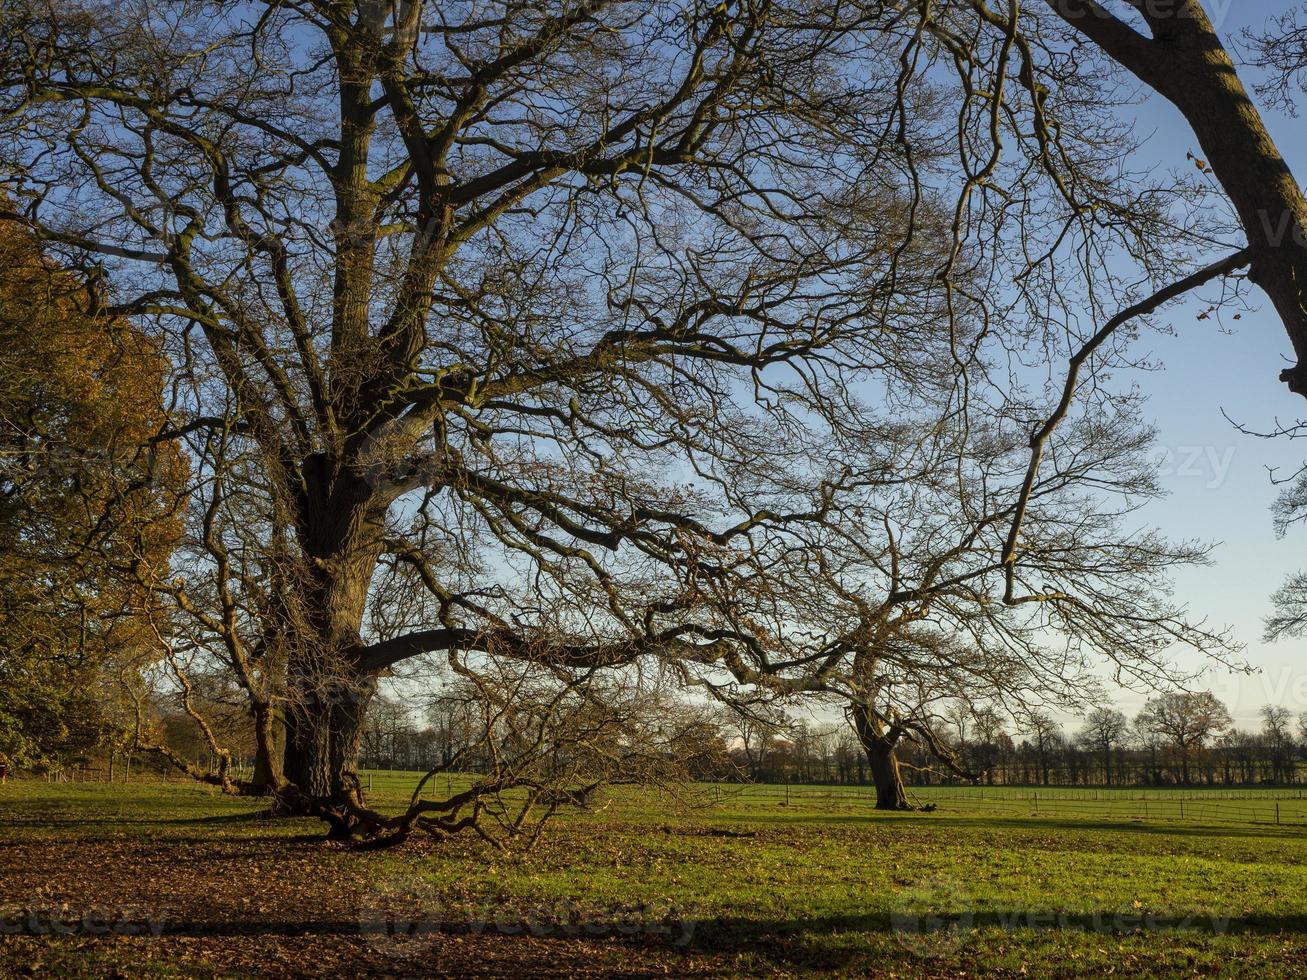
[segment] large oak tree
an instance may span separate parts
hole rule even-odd
[[[1131,397],[1112,399],[1111,371],[1130,366],[1112,314],[1155,310],[1151,285],[1184,273],[1207,228],[1172,205],[1192,191],[1123,172],[1124,137],[1098,84],[1036,57],[1015,9],[745,0],[727,3],[509,0],[480,7],[375,0],[168,4],[49,0],[19,4],[4,24],[0,84],[12,135],[1,158],[16,202],[4,211],[66,260],[105,276],[107,313],[147,325],[176,366],[167,435],[194,459],[184,546],[167,574],[139,566],[140,585],[167,608],[152,624],[183,688],[188,656],[218,661],[247,695],[260,757],[258,787],[325,814],[346,834],[362,819],[352,770],[368,704],[381,678],[434,654],[469,681],[521,661],[566,687],[649,660],[726,700],[741,690],[835,693],[866,709],[897,640],[930,621],[977,636],[990,664],[1040,658],[1039,630],[1062,631],[1073,662],[1100,652],[1151,671],[1166,640],[1213,641],[1160,599],[1165,570],[1199,551],[1120,534],[1129,506],[1097,507],[1084,487],[1148,494],[1137,467],[1145,443]],[[1085,418],[1070,418],[1046,364],[1067,357]],[[1108,272],[1124,254],[1143,270],[1129,281]],[[1239,255],[1201,275],[1203,283],[1238,268]],[[907,670],[938,670],[928,659],[907,657]]]

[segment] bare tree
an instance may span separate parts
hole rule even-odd
[[[1100,698],[1104,666],[1118,679],[1144,689],[1186,677],[1169,655],[1176,642],[1221,656],[1224,636],[1186,618],[1166,597],[1166,570],[1203,558],[1203,548],[1148,535],[1125,541],[1119,523],[1156,489],[1144,452],[1148,437],[1128,415],[1077,420],[1058,434],[1055,450],[1025,494],[1029,446],[1019,432],[982,426],[975,411],[955,431],[942,424],[925,443],[914,426],[902,446],[906,458],[919,451],[933,463],[917,473],[904,461],[886,468],[911,478],[867,488],[855,504],[860,520],[827,529],[761,569],[751,590],[738,590],[732,614],[789,637],[787,648],[774,657],[764,650],[747,663],[734,663],[726,695],[755,689],[783,696],[803,692],[845,705],[877,781],[879,807],[908,807],[894,752],[902,738],[916,739],[945,769],[973,776],[942,738],[946,709],[960,707],[965,722],[978,707],[999,705],[1009,714],[1029,715],[1050,706],[1075,709]],[[1025,506],[1019,561],[1005,562],[1004,547],[1014,515]],[[720,681],[701,675],[693,680],[719,693]]]
[[[102,310],[151,322],[177,366],[175,416],[159,437],[181,439],[196,462],[188,560],[148,585],[175,607],[160,634],[223,659],[247,691],[260,748],[260,785],[350,825],[350,769],[378,677],[425,653],[449,654],[466,670],[477,657],[515,655],[563,671],[620,666],[654,654],[720,662],[733,628],[697,611],[761,536],[821,518],[856,470],[838,453],[865,425],[849,393],[870,378],[906,396],[947,376],[956,307],[929,268],[940,242],[895,176],[929,164],[886,135],[897,119],[892,45],[856,54],[840,43],[861,16],[812,17],[806,6],[507,2],[495,17],[423,3],[119,4],[30,3],[6,20],[0,63],[8,117],[22,122],[3,162],[19,203],[4,210],[70,259],[107,274]]]
[[[741,767],[752,781],[765,781],[768,774],[768,765],[779,741],[783,739],[791,723],[784,709],[777,705],[764,702],[758,704],[739,703],[720,714],[719,721],[741,756],[743,763]]]
[[[1292,575],[1272,597],[1273,613],[1267,618],[1264,638],[1269,641],[1302,636],[1307,630],[1307,573],[1299,572]],[[1282,499],[1281,505],[1291,502],[1295,522],[1300,514],[1300,484]]]
[[[383,768],[395,768],[394,761],[397,757],[398,742],[405,733],[412,731],[413,725],[405,706],[402,702],[379,693],[370,707],[360,740],[360,753],[365,757],[384,762]]]
[[[906,10],[892,4],[502,0],[485,12],[411,0],[228,4],[43,0],[20,5],[0,30],[0,90],[15,135],[0,152],[15,203],[0,210],[96,280],[95,310],[145,323],[175,364],[171,416],[154,438],[181,443],[194,462],[185,550],[168,573],[143,582],[163,604],[156,637],[184,690],[180,652],[217,660],[245,690],[258,747],[259,778],[240,787],[223,772],[201,774],[231,789],[273,791],[291,808],[324,814],[339,834],[407,832],[364,807],[351,771],[379,680],[437,656],[466,681],[499,680],[505,658],[545,672],[563,691],[655,662],[723,701],[813,693],[843,701],[866,725],[933,737],[922,697],[1076,698],[1102,663],[1143,684],[1168,675],[1167,644],[1220,648],[1221,636],[1183,619],[1164,597],[1167,570],[1203,557],[1201,547],[1124,533],[1124,518],[1153,492],[1137,405],[1109,382],[1132,364],[1126,335],[1177,291],[1158,282],[1213,282],[1240,268],[1240,253],[1194,275],[1189,253],[1215,234],[1203,211],[1176,208],[1202,190],[1122,176],[1128,138],[1075,52],[1051,65],[1037,57],[1018,12],[997,16],[980,2]],[[1038,367],[1066,359],[1065,386]],[[1112,272],[1127,257],[1143,271],[1123,279]],[[1000,45],[971,41],[997,28]]]
[[[989,705],[981,705],[973,709],[973,742],[968,755],[970,767],[981,773],[986,781],[992,785],[995,777],[995,770],[1000,763],[1005,743],[1010,743],[1010,737],[1007,733],[1005,721],[999,712]]]
[[[1209,692],[1178,691],[1163,694],[1149,701],[1136,719],[1137,726],[1142,730],[1167,740],[1174,750],[1179,763],[1180,781],[1187,786],[1191,781],[1190,763],[1194,755],[1204,749],[1208,742],[1231,727],[1232,720],[1226,707]]]
[[[1307,199],[1240,76],[1235,61],[1200,0],[1160,4],[1129,0],[1118,15],[1095,0],[1047,0],[1047,5],[1078,38],[1085,39],[1154,92],[1174,104],[1192,128],[1205,156],[1196,166],[1215,177],[1232,205],[1245,241],[1251,280],[1269,296],[1285,328],[1298,362],[1279,376],[1292,392],[1307,397],[1307,215]],[[1263,30],[1246,32],[1254,67],[1266,73],[1258,92],[1274,105],[1296,115],[1296,94],[1303,92],[1307,69],[1307,34],[1302,7],[1292,7],[1272,17]],[[1275,596],[1276,611],[1266,626],[1269,639],[1298,634],[1303,624],[1304,575],[1294,575]],[[1276,510],[1279,531],[1299,522],[1307,510],[1307,471],[1291,478]],[[1302,435],[1301,423],[1274,434]]]
[[[1193,129],[1206,158],[1201,165],[1215,175],[1235,208],[1248,242],[1252,280],[1267,293],[1282,320],[1300,364],[1283,372],[1281,378],[1294,392],[1307,397],[1307,298],[1302,291],[1307,271],[1307,200],[1269,133],[1217,31],[1199,0],[1160,4],[1129,0],[1131,20],[1122,19],[1094,0],[1047,0],[1048,7],[1078,34],[1178,108]],[[1300,44],[1300,35],[1284,22],[1279,36],[1267,39],[1262,56]],[[1299,70],[1287,57],[1278,66],[1286,77]]]
[[[1276,705],[1265,705],[1259,712],[1263,721],[1262,733],[1270,756],[1272,778],[1275,783],[1285,783],[1290,781],[1293,769],[1292,756],[1292,737],[1290,731],[1292,716],[1288,708]]]
[[[1123,742],[1129,730],[1129,723],[1124,713],[1111,708],[1097,707],[1086,716],[1078,737],[1086,747],[1100,754],[1102,762],[1105,782],[1112,785],[1112,750]]]
[[[1032,746],[1035,751],[1040,785],[1050,784],[1051,762],[1057,755],[1063,739],[1061,728],[1049,713],[1042,710],[1032,710],[1023,721],[1023,729],[1032,741]]]

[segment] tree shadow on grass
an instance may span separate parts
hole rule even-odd
[[[977,826],[978,822],[987,827],[1032,831],[1047,829],[1135,834],[1146,836],[1219,837],[1261,838],[1283,836],[1302,837],[1304,829],[1302,825],[1278,825],[1267,823],[1191,823],[1161,819],[1152,821],[1132,818],[1110,819],[1079,818],[1075,817],[983,818],[979,821],[962,816],[934,816],[934,824],[958,828]]]
[[[388,918],[318,919],[263,917],[165,922],[161,938],[236,940],[262,938],[288,942],[310,938],[348,941],[379,956],[413,957],[451,937],[510,946],[527,939],[562,943],[580,957],[591,944],[623,945],[636,957],[641,950],[691,957],[699,955],[744,956],[774,969],[839,970],[875,963],[880,969],[897,966],[922,975],[990,944],[1003,933],[1016,938],[1005,945],[1038,946],[1043,935],[1064,950],[1066,934],[1084,934],[1098,944],[1165,941],[1173,951],[1224,936],[1307,937],[1307,914],[1226,917],[1205,913],[1165,915],[1117,909],[1075,914],[1046,911],[956,912],[942,918],[915,918],[904,913],[759,919],[731,916],[635,923],[630,918],[590,919],[583,924],[507,918],[477,921],[449,920],[437,914]]]
[[[280,820],[269,807],[261,810],[191,817],[125,817],[110,813],[73,816],[63,813],[46,818],[38,817],[11,819],[4,819],[5,826],[53,829],[73,829],[83,826],[119,825],[150,826],[226,825]]]

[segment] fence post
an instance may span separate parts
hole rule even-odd
[[[1180,798],[1179,803],[1180,816],[1182,820],[1184,817],[1184,802],[1183,798]]]
[[[1280,808],[1278,800],[1275,805],[1275,813],[1277,827],[1280,823]]]
[[[1038,814],[1038,796],[1037,791],[1033,793],[1034,809],[1035,814]]]

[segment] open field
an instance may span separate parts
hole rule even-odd
[[[942,799],[934,814],[877,815],[860,800],[810,788],[759,787],[698,797],[705,806],[688,810],[643,793],[615,794],[606,807],[559,818],[531,854],[502,854],[469,837],[440,845],[422,841],[391,852],[348,852],[321,843],[316,822],[267,820],[258,801],[225,798],[185,784],[76,785],[12,782],[4,788],[0,841],[0,975],[145,976],[399,976],[508,973],[729,975],[842,973],[852,975],[949,976],[984,971],[1013,976],[1153,975],[1300,976],[1307,970],[1307,838],[1301,825],[1217,822],[1198,816],[1132,819],[1126,791],[1098,802],[1103,814],[1054,813],[1053,790],[1034,813],[1031,801]],[[406,776],[374,774],[374,798],[397,800]],[[1276,799],[1200,799],[1196,790],[1185,804],[1274,805]],[[1304,814],[1295,792],[1277,793],[1283,813]]]
[[[1301,788],[1227,788],[1194,786],[1182,788],[1101,788],[937,786],[909,788],[909,797],[919,805],[933,804],[948,811],[981,814],[1135,820],[1192,820],[1222,823],[1257,823],[1307,826],[1307,791]],[[695,790],[705,805],[766,813],[772,807],[795,807],[806,811],[846,808],[861,810],[874,806],[875,794],[872,786],[806,785],[703,784]],[[423,774],[415,772],[373,771],[362,776],[371,795],[397,803],[410,794]],[[446,794],[467,784],[468,777],[437,776],[433,788]]]

